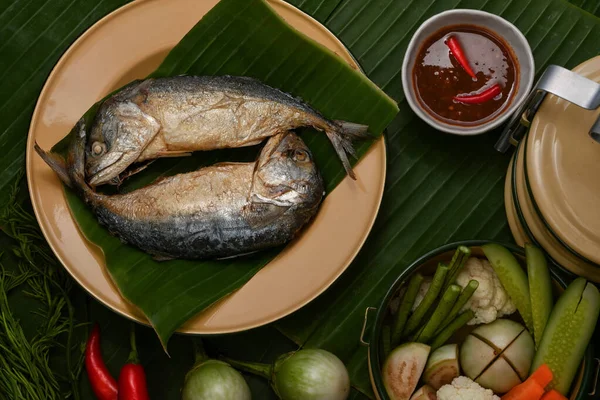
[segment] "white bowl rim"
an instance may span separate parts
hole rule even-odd
[[[530,45],[522,32],[513,24],[509,21],[495,14],[480,10],[472,9],[451,9],[437,14],[429,18],[420,25],[413,35],[406,50],[403,61],[401,74],[404,94],[406,100],[411,108],[421,119],[434,128],[441,131],[458,135],[467,136],[472,136],[481,134],[494,129],[505,122],[517,109],[526,99],[533,86],[535,70],[535,63]],[[494,19],[513,32],[520,42],[518,45],[522,47],[527,58],[532,67],[524,76],[526,84],[515,93],[515,98],[510,106],[497,117],[486,123],[473,127],[459,127],[455,125],[446,124],[437,120],[422,109],[408,93],[408,89],[412,84],[411,76],[412,72],[407,71],[409,60],[409,55],[416,53],[418,44],[416,39],[422,31],[434,22],[450,15],[468,15],[483,16]],[[520,68],[520,74],[524,74]]]

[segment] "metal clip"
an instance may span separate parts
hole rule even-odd
[[[494,147],[496,150],[503,153],[507,151],[511,144],[514,145],[520,141],[527,131],[530,124],[546,96],[549,93],[559,97],[585,109],[592,110],[600,107],[600,84],[562,67],[555,65],[550,65],[544,72],[521,106],[515,111]],[[589,134],[595,141],[600,142],[600,117],[590,129]]]
[[[377,308],[373,307],[367,307],[365,311],[364,319],[360,337],[360,343],[364,346],[369,346],[371,342],[365,342],[364,337],[365,332],[367,325],[369,311],[377,310]]]

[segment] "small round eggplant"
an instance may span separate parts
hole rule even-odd
[[[436,390],[435,390],[431,387],[427,385],[423,385],[423,386],[413,393],[412,398],[411,396],[410,400],[437,400]]]
[[[443,385],[451,383],[453,379],[460,375],[460,371],[458,357],[458,344],[449,344],[441,347],[432,352],[427,362],[423,376],[423,381],[432,388],[437,390]]]
[[[518,384],[522,383],[527,377],[533,358],[535,350],[533,338],[527,329],[517,322],[506,319],[499,319],[489,324],[482,325],[472,331],[464,341],[460,349],[460,365],[464,374],[485,388],[491,389],[496,393],[505,393]]]
[[[409,400],[415,389],[420,379],[426,364],[430,351],[430,346],[421,343],[409,342],[396,347],[388,356],[383,366],[382,374],[385,388],[391,400]]]

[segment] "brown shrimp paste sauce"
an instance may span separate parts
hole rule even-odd
[[[519,72],[515,57],[507,44],[501,39],[484,28],[470,25],[456,25],[443,28],[430,36],[424,43],[419,50],[413,71],[413,85],[421,106],[435,118],[449,124],[473,126],[488,122],[509,106],[512,97],[517,90]],[[497,82],[502,88],[502,92],[492,99],[480,104],[467,104],[454,100],[453,96],[476,95],[493,86]],[[456,37],[476,77],[472,78],[461,66],[445,42],[450,35]]]

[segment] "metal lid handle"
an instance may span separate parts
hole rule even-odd
[[[496,150],[503,153],[513,144],[522,138],[527,130],[527,124],[531,122],[535,114],[541,105],[546,95],[550,93],[585,109],[592,110],[600,107],[600,84],[565,68],[555,65],[549,65],[523,103],[512,116],[508,124],[503,131],[495,146]],[[600,117],[590,130],[589,134],[595,141],[600,142]],[[525,125],[521,124],[521,118],[528,122]]]

